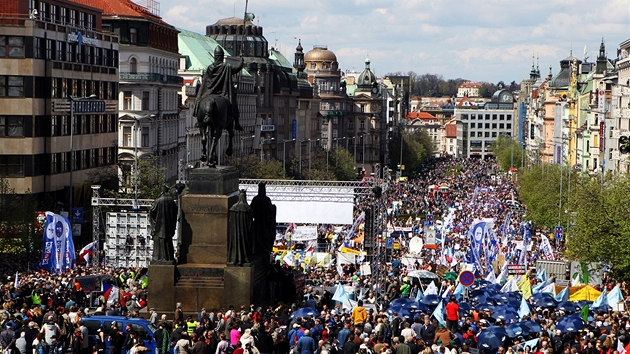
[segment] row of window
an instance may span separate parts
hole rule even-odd
[[[132,135],[132,127],[123,127],[123,139],[122,143],[123,147],[135,147],[136,143],[132,141],[133,136]],[[140,147],[149,147],[149,127],[141,127],[141,136]]]
[[[470,123],[470,128],[476,128],[483,129],[485,126],[485,129],[497,129],[497,123],[491,123],[493,124],[487,123],[477,123],[479,124],[474,123]],[[511,129],[512,126],[511,123],[503,124],[505,123],[499,123],[498,126],[499,129]]]
[[[0,57],[19,58],[25,58],[25,53],[24,38],[17,36],[0,36]]]
[[[65,136],[70,135],[70,115],[54,115],[50,117],[44,116],[16,116],[0,115],[0,138],[7,137],[21,138],[26,137]],[[75,115],[73,125],[73,135],[80,135],[117,132],[117,115]]]
[[[470,117],[470,120],[483,120],[485,116],[485,120],[504,120],[511,121],[512,119],[512,114],[462,114],[461,117],[462,120],[468,120]]]
[[[490,132],[492,133],[485,131],[487,132],[477,132],[471,131],[470,133],[470,137],[491,137],[495,138],[498,136],[497,132]]]
[[[39,20],[63,25],[67,25],[85,28],[93,30],[95,25],[96,19],[95,15],[64,7],[44,2],[39,2],[39,12],[38,16]]]
[[[72,168],[74,171],[113,165],[117,163],[116,155],[117,153],[117,147],[110,147],[98,148],[69,152],[33,155],[0,155],[0,177],[16,177],[37,176],[55,174],[69,172],[71,160],[73,164]]]
[[[79,97],[89,96],[93,94],[101,99],[108,100],[117,100],[118,83],[116,82],[89,80],[65,78],[51,78],[24,76],[14,76],[0,75],[0,97],[11,97],[22,98],[26,97],[45,98],[56,98]]]
[[[43,59],[70,62],[112,67],[118,67],[118,50],[113,49],[96,47],[88,45],[80,45],[77,43],[70,43],[61,40],[57,41],[50,39],[35,37],[34,43],[33,57],[37,59]]]

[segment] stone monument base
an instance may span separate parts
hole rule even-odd
[[[227,309],[229,305],[233,305],[238,309],[242,305],[248,306],[253,303],[253,284],[252,280],[254,268],[252,266],[246,267],[232,266],[228,265],[224,270],[225,278],[224,287],[225,285],[223,307]]]

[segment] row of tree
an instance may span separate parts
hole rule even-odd
[[[442,75],[434,74],[425,74],[421,75],[411,71],[405,74],[401,72],[391,73],[388,76],[394,75],[399,76],[409,76],[411,80],[411,95],[429,97],[451,97],[457,95],[457,88],[463,83],[469,81],[461,78],[453,79],[444,79]],[[480,91],[480,96],[486,98],[490,98],[498,89],[503,88],[507,89],[513,92],[520,90],[520,85],[513,80],[509,85],[500,80],[497,84],[483,82]]]

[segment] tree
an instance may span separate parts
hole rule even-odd
[[[522,167],[523,151],[519,143],[510,136],[506,135],[500,135],[496,140],[492,142],[491,148],[494,156],[500,168],[505,171],[508,171],[510,167],[514,167],[518,168]]]
[[[283,169],[283,165],[281,161],[274,159],[261,162],[259,154],[254,153],[241,157],[228,157],[223,164],[236,167],[239,171],[240,178],[253,179],[290,179]]]
[[[402,133],[402,163],[405,167],[405,171],[414,171],[418,170],[420,166],[433,156],[435,147],[431,138],[423,128],[411,134]],[[401,134],[396,134],[389,142],[390,166],[389,164],[390,169],[396,171],[401,163],[400,160]]]
[[[355,163],[354,158],[350,152],[341,146],[337,145],[334,150],[335,154],[334,164],[335,166],[335,179],[339,181],[351,181],[355,179],[356,172],[355,167]]]
[[[35,222],[36,212],[39,206],[35,198],[31,193],[17,194],[14,189],[10,188],[8,180],[4,177],[0,177],[0,247],[6,255],[10,255],[21,258],[26,256],[31,262],[31,258],[36,257],[41,251],[42,235],[38,233],[35,227]]]
[[[526,219],[532,221],[535,225],[553,229],[559,222],[566,221],[566,219],[558,220],[558,215],[560,199],[560,174],[561,170],[559,166],[554,164],[545,164],[534,167],[523,172],[519,176],[519,195],[521,199],[527,207],[527,212]],[[567,188],[563,188],[563,196],[562,205],[566,206]],[[563,176],[566,182],[567,176]],[[566,168],[563,172],[566,174]]]
[[[119,175],[118,168],[109,166],[98,169],[89,175],[88,181],[93,184],[101,184],[101,192],[103,196],[122,198],[135,198],[136,188],[136,180],[138,181],[137,185],[138,199],[155,199],[159,197],[161,193],[161,188],[165,183],[165,167],[160,165],[158,157],[153,155],[144,155],[138,159],[138,170],[137,179],[133,166]]]

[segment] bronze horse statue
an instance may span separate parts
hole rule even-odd
[[[225,97],[217,95],[210,95],[201,100],[199,104],[197,120],[199,129],[201,133],[202,149],[201,161],[208,164],[210,166],[214,167],[218,164],[217,145],[222,135],[224,128],[229,133],[228,146],[225,152],[226,156],[231,156],[233,152],[234,118],[229,114],[229,107],[230,103]],[[211,138],[209,153],[207,153],[208,138]]]
[[[202,138],[202,152],[201,161],[214,168],[218,164],[217,145],[222,135],[224,129],[228,131],[229,139],[226,155],[231,157],[233,150],[233,142],[234,130],[242,130],[238,120],[239,116],[238,106],[236,102],[236,89],[231,76],[240,72],[243,66],[243,61],[241,57],[238,64],[234,65],[224,61],[224,50],[218,45],[214,52],[214,62],[208,67],[204,73],[201,86],[193,110],[193,114],[197,119]],[[209,136],[211,139],[209,155],[207,151],[207,144]]]

